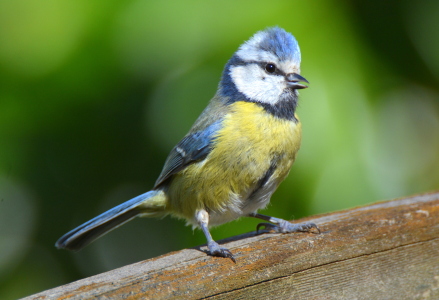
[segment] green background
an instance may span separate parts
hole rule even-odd
[[[310,89],[302,90],[298,112],[303,124],[303,144],[291,173],[275,194],[269,207],[264,213],[288,219],[337,210],[439,188],[439,121],[438,92],[439,64],[438,1],[377,0],[365,1],[322,0],[308,1],[217,1],[201,0],[197,1],[21,0],[0,0],[0,299],[13,299],[175,250],[199,245],[206,242],[202,233],[175,219],[136,219],[77,253],[54,249],[54,243],[63,234],[107,209],[151,188],[170,150],[186,132],[214,93],[224,65],[241,43],[259,30],[277,24],[297,37],[302,51],[302,75],[310,81]],[[213,238],[219,239],[254,230],[258,220],[243,219],[212,229]]]

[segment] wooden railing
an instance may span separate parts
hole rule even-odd
[[[321,228],[321,234],[304,233],[286,234],[260,234],[250,233],[222,241],[235,254],[236,264],[229,259],[206,256],[204,246],[194,249],[186,249],[130,265],[33,295],[24,299],[205,299],[419,299],[439,299],[439,193],[430,193],[371,205],[305,219],[314,222]]]

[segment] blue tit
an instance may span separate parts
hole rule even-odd
[[[297,41],[291,34],[280,28],[274,27],[257,33],[246,42],[240,46],[226,65],[216,94],[198,118],[189,132],[172,150],[152,190],[136,197],[109,210],[62,236],[56,243],[56,247],[74,250],[79,250],[94,240],[137,216],[146,217],[161,217],[170,214],[186,220],[188,224],[201,228],[207,240],[210,255],[230,258],[234,260],[233,254],[213,240],[208,227],[219,225],[244,216],[259,218],[271,223],[262,223],[257,226],[283,233],[296,232],[314,232],[319,230],[315,223],[293,224],[284,220],[259,214],[258,210],[263,208],[268,204],[273,193],[288,174],[301,144],[301,124],[296,113],[299,89],[307,88],[308,81],[300,75],[300,67],[301,55]]]

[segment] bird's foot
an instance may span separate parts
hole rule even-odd
[[[259,233],[260,228],[263,227],[264,230],[273,231],[279,233],[305,232],[317,233],[320,234],[320,230],[316,224],[311,222],[306,223],[294,224],[289,222],[285,220],[279,219],[276,218],[275,224],[269,223],[259,223],[257,226],[257,232]]]
[[[232,261],[236,263],[236,261],[231,251],[224,247],[221,247],[217,242],[213,241],[212,241],[208,243],[209,254],[212,256],[217,256],[226,258],[230,258]]]

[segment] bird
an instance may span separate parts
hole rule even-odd
[[[298,102],[298,90],[307,88],[309,83],[300,73],[301,54],[297,40],[292,34],[279,27],[275,26],[257,32],[239,47],[226,64],[219,83],[217,91],[190,130],[170,152],[152,189],[105,212],[63,235],[56,243],[55,247],[77,251],[103,235],[136,217],[160,217],[171,215],[186,220],[187,224],[201,229],[207,239],[208,255],[236,260],[232,252],[219,244],[212,238],[209,228],[246,216],[265,220],[256,227],[280,233],[305,232],[320,233],[319,227],[314,223],[294,224],[282,219],[259,214],[258,210],[266,207],[279,184],[287,177],[301,144],[301,123],[296,113]]]

